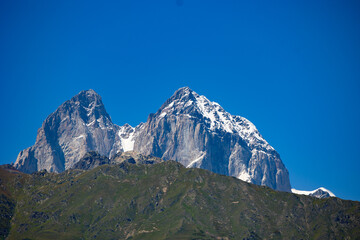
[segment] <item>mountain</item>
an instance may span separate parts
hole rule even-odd
[[[35,145],[20,152],[14,166],[21,171],[29,173],[45,169],[49,172],[60,172],[72,168],[88,151],[95,151],[102,155],[111,158],[120,152],[134,151],[144,155],[150,155],[167,160],[175,160],[186,166],[207,169],[216,173],[232,176],[251,183],[268,186],[274,189],[284,191],[290,191],[290,184],[288,172],[274,148],[270,146],[251,122],[243,117],[232,115],[224,110],[219,104],[209,101],[206,97],[198,95],[187,86],[176,91],[173,96],[168,99],[155,114],[150,114],[147,121],[134,128],[127,124],[120,126],[113,123],[103,104],[99,95],[92,90],[83,91],[62,105],[45,120],[38,133]]]
[[[147,122],[138,126],[134,134],[134,150],[147,155],[153,155],[168,160],[173,159],[188,167],[194,167],[206,169],[220,174],[233,176],[245,181],[260,185],[265,185],[281,191],[290,191],[290,184],[288,172],[274,148],[270,146],[251,122],[242,117],[232,115],[224,110],[218,103],[209,101],[206,97],[199,95],[187,87],[178,89],[171,98],[166,101],[156,113],[149,116]]]
[[[297,190],[293,188],[292,187],[291,192],[296,194],[312,196],[314,197],[321,198],[336,197],[332,192],[325,188],[321,187],[312,191],[309,191]]]
[[[105,164],[89,170],[71,169],[58,174],[42,171],[31,174],[26,174],[7,168],[0,168],[0,201],[2,237],[10,240],[15,239],[358,239],[360,235],[360,203],[333,198],[320,199],[303,195],[298,195],[286,192],[275,191],[269,188],[246,183],[235,178],[216,174],[206,170],[193,168],[186,168],[174,161],[167,161],[156,164],[132,164],[128,162],[111,165]]]
[[[89,151],[96,151],[105,156],[111,156],[122,150],[120,143],[121,139],[118,133],[122,128],[112,123],[110,116],[106,111],[101,98],[96,92],[92,90],[79,92],[80,93],[64,103],[53,113],[48,116],[38,131],[35,145],[20,152],[14,166],[25,173],[29,173],[40,170],[45,169],[50,172],[61,172],[72,167],[75,163]]]

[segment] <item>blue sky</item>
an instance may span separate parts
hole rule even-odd
[[[303,190],[312,190],[321,186],[329,189],[342,198],[360,201],[360,156],[358,152],[360,144],[360,1],[211,1],[170,0],[162,1],[0,1],[0,98],[2,105],[0,124],[1,137],[0,141],[1,163],[14,162],[19,151],[34,144],[37,130],[44,119],[62,103],[83,89],[93,89],[101,95],[108,112],[116,124],[128,123],[134,126],[146,120],[149,113],[155,112],[176,89],[186,86],[220,104],[227,112],[245,117],[254,123],[265,138],[279,153],[290,173],[290,179],[293,187]]]

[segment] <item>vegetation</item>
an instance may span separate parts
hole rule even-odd
[[[90,170],[72,169],[59,174],[49,173],[44,171],[29,175],[6,168],[0,168],[1,191],[0,204],[2,239],[8,234],[8,239],[218,239],[360,239],[360,203],[336,198],[320,199],[275,191],[269,188],[249,184],[232,177],[218,175],[202,169],[188,169],[173,161],[167,161],[162,163],[151,165],[139,165],[124,163],[117,165],[102,165]]]

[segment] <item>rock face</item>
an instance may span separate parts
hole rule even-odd
[[[252,123],[243,117],[232,115],[224,110],[219,104],[210,101],[205,97],[199,95],[187,87],[178,89],[171,98],[167,100],[155,114],[151,114],[146,122],[134,128],[127,124],[120,127],[112,123],[111,118],[107,113],[99,95],[92,90],[83,91],[62,105],[46,119],[39,130],[35,145],[20,152],[15,164],[16,169],[29,173],[43,169],[52,172],[59,172],[72,168],[88,151],[94,151],[111,159],[119,152],[134,151],[144,155],[151,155],[167,160],[175,160],[187,167],[203,168],[217,173],[236,177],[245,181],[260,185],[265,185],[277,190],[290,191],[290,185],[288,172],[281,160],[279,154],[266,142]]]
[[[236,177],[245,181],[260,185],[265,185],[277,190],[290,191],[290,184],[288,172],[281,160],[279,154],[266,142],[252,123],[243,117],[230,115],[219,104],[210,101],[205,97],[199,95],[187,87],[177,90],[172,97],[166,101],[156,113],[150,115],[146,123],[138,126],[134,135],[134,150],[143,154],[156,156],[166,160],[174,159],[187,167],[194,167],[206,169],[217,173]]]
[[[48,116],[38,131],[37,137],[35,145],[20,152],[14,166],[21,171],[28,173],[44,169],[50,172],[61,172],[72,167],[75,163],[89,151],[98,151],[101,155],[110,156],[114,155],[121,150],[120,139],[118,132],[120,128],[112,122],[110,117],[106,111],[100,96],[92,90],[87,91],[83,91],[71,99],[62,104],[56,111]]]

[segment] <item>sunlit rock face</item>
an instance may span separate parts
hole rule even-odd
[[[72,167],[87,152],[93,150],[98,152],[102,155],[109,156],[115,154],[122,149],[119,144],[120,140],[118,133],[120,127],[112,123],[111,119],[105,109],[100,96],[92,90],[79,92],[80,93],[64,103],[54,112],[47,117],[38,131],[36,142],[33,146],[20,152],[14,166],[20,170],[29,173],[40,170],[45,169],[50,172],[61,172]]]
[[[187,87],[177,90],[172,97],[166,101],[156,113],[149,116],[147,122],[138,126],[134,135],[134,150],[141,153],[157,156],[167,160],[173,159],[188,167],[204,168],[217,173],[236,177],[245,181],[260,185],[265,185],[281,191],[290,191],[290,184],[288,172],[281,160],[279,154],[266,142],[252,123],[243,117],[232,115],[224,110],[219,104],[210,101],[205,97],[199,95]]]

